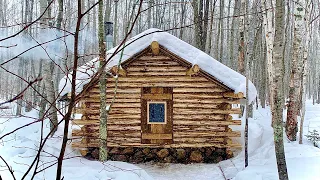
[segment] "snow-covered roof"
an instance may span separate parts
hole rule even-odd
[[[150,46],[151,42],[156,41],[161,45],[173,53],[184,59],[192,64],[197,64],[200,68],[208,73],[214,77],[223,84],[227,86],[233,90],[237,93],[242,92],[245,96],[246,92],[246,78],[242,75],[221,63],[202,51],[191,45],[172,35],[168,33],[158,29],[152,28],[141,33],[129,39],[125,44],[129,46],[124,47],[123,56],[120,62],[124,62],[134,55],[140,52],[149,46]],[[84,85],[88,83],[98,68],[99,64],[98,58],[95,58],[77,69],[76,92],[78,93],[82,91]],[[63,95],[71,91],[71,74],[69,74],[67,79],[66,76],[60,80],[59,87],[59,92]],[[251,81],[249,83],[249,102],[252,102],[255,98],[257,94],[257,90]],[[118,52],[109,62],[106,68],[110,68],[118,63],[122,52]],[[117,47],[115,47],[108,51],[107,52],[107,59],[116,51]]]

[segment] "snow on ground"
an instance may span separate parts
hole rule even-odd
[[[165,180],[169,179],[182,180],[196,179],[207,180],[223,180],[227,179],[240,180],[277,180],[278,176],[273,141],[273,131],[271,127],[271,114],[269,108],[264,109],[260,107],[254,113],[254,117],[249,120],[249,164],[248,168],[244,169],[244,151],[240,152],[237,156],[230,160],[223,161],[218,164],[190,164],[186,165],[182,164],[169,164],[163,165],[143,164],[138,166],[144,169],[157,180]],[[296,142],[289,142],[285,140],[285,148],[289,177],[290,180],[316,180],[320,179],[320,149],[315,147],[304,137],[303,144],[301,145]],[[311,101],[307,101],[306,106],[306,114],[304,126],[304,134],[308,134],[308,129],[310,130],[317,129],[320,133],[320,105],[315,105],[313,106]]]
[[[83,158],[74,157],[79,155],[69,147],[66,149],[66,157],[73,157],[64,161],[63,174],[67,180],[71,179],[88,179],[92,180],[97,179],[148,179],[165,180],[169,179],[180,180],[206,179],[223,180],[227,179],[240,180],[274,180],[278,179],[274,149],[273,138],[273,132],[271,126],[271,114],[269,108],[264,109],[260,108],[254,112],[254,118],[249,120],[249,164],[248,168],[244,169],[244,157],[243,152],[239,152],[237,156],[230,160],[223,161],[218,164],[155,164],[149,163],[136,165],[120,162],[110,162],[103,164],[96,161],[90,161]],[[13,168],[18,180],[22,175],[26,170],[32,159],[35,155],[33,148],[37,147],[40,135],[40,123],[18,131],[13,135],[7,137],[0,141],[0,154]],[[313,180],[320,179],[320,149],[315,147],[304,137],[304,144],[300,145],[296,142],[289,142],[285,140],[285,147],[288,170],[290,180]],[[314,129],[320,130],[320,105],[312,105],[312,101],[307,101],[306,113],[306,117],[304,125],[304,134],[307,134]],[[58,156],[61,143],[62,126],[60,126],[55,136],[49,139],[45,148],[46,153],[42,154],[41,163],[46,163],[41,168],[48,166],[50,161],[55,160],[50,154]],[[33,121],[32,117],[37,117],[37,111],[33,110],[32,112],[24,114],[32,118],[21,117],[19,118],[0,118],[0,136],[20,126]],[[39,174],[36,179],[54,179],[55,175],[56,167],[54,166]],[[3,162],[0,162],[0,174],[4,180],[11,179],[10,174],[6,171]],[[45,124],[45,135],[48,131],[48,121]]]
[[[109,161],[103,164],[97,161],[92,161],[79,157],[78,156],[80,155],[69,147],[66,149],[65,158],[70,158],[63,161],[63,175],[65,180],[90,180],[101,179],[106,180],[110,179],[115,180],[145,180],[152,179],[144,170],[132,164],[121,162],[111,162]],[[37,153],[36,150],[39,145],[41,130],[41,123],[37,123],[17,131],[15,133],[0,140],[0,156],[4,158],[13,169],[16,179],[20,179],[26,171]],[[58,156],[60,152],[62,132],[63,132],[63,126],[59,126],[58,130],[53,137],[48,140],[44,149],[40,163],[40,170],[57,162],[57,160],[54,156]],[[9,132],[19,127],[34,121],[38,116],[37,110],[32,111],[24,114],[24,116],[28,116],[29,118],[25,117],[15,118],[0,118],[0,137]],[[54,164],[52,167],[47,169],[42,173],[38,174],[35,179],[44,179],[48,180],[55,179],[56,167]],[[13,178],[6,169],[5,164],[0,159],[0,174],[3,180],[9,180]],[[44,124],[44,134],[46,135],[49,131],[49,124],[47,120]],[[30,175],[25,179],[31,179]],[[33,174],[33,170],[29,173],[29,174]]]

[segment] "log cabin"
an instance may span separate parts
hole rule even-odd
[[[190,162],[218,162],[233,156],[233,148],[241,148],[240,144],[233,142],[231,138],[238,138],[242,135],[240,131],[233,131],[229,126],[241,126],[241,120],[232,118],[241,112],[239,107],[234,105],[240,104],[240,100],[245,98],[245,77],[220,63],[208,55],[187,43],[168,33],[157,29],[150,29],[128,40],[122,56],[120,51],[115,52],[116,47],[108,51],[108,57],[113,54],[107,66],[108,75],[107,80],[106,100],[109,107],[107,121],[107,140],[108,158],[112,160],[123,161],[138,163],[148,161],[189,163]],[[74,109],[74,113],[81,114],[72,119],[72,147],[79,150],[84,157],[97,158],[99,150],[99,124],[100,104],[98,79],[92,79],[99,59],[95,59],[78,69],[77,93],[82,93],[81,99]],[[70,82],[65,76],[59,84],[62,94],[67,94],[70,90]],[[255,98],[256,89],[249,81],[249,102]],[[93,86],[85,87],[89,80],[93,82]]]

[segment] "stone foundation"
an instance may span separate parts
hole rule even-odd
[[[217,163],[223,160],[233,157],[233,152],[224,148],[207,147],[203,148],[151,148],[123,147],[116,147],[112,148],[108,148],[108,160],[119,161],[134,163],[154,162],[171,163]],[[99,148],[89,148],[87,154],[84,156],[89,159],[99,159]]]

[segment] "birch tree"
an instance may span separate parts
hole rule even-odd
[[[240,13],[243,15],[240,17],[239,32],[239,44],[238,48],[239,52],[238,57],[238,72],[245,76],[245,50],[246,52],[245,43],[245,18],[244,16],[246,12],[246,0],[241,0],[240,11]],[[244,110],[244,106],[242,104],[241,106],[241,112],[240,117],[244,116],[243,115]]]
[[[304,25],[306,28],[306,39],[304,45],[305,43],[303,50],[303,58],[302,62],[303,66],[302,68],[301,83],[301,98],[300,121],[300,129],[299,140],[299,144],[302,144],[303,136],[303,127],[305,115],[305,111],[306,91],[307,83],[308,69],[308,57],[311,37],[310,27],[309,22],[311,13],[310,10],[310,4],[308,0],[307,0],[304,8],[305,8],[306,11],[305,16],[305,21]]]
[[[265,10],[265,13],[263,15],[263,20],[265,37],[266,45],[266,55],[268,72],[268,76],[269,94],[269,100],[271,108],[272,110],[273,108],[273,103],[272,97],[273,99],[271,88],[272,90],[272,75],[271,70],[273,66],[272,62],[273,52],[274,33],[273,18],[274,17],[272,9],[272,1],[270,0],[264,0],[263,3],[263,8],[261,9]],[[271,126],[273,124],[273,120],[272,118],[272,122]]]
[[[303,66],[303,36],[306,31],[305,26],[305,4],[306,4],[305,0],[298,0],[294,2],[294,17],[295,25],[294,30],[293,53],[293,58],[292,62],[291,71],[289,91],[289,98],[287,114],[286,128],[286,132],[287,138],[291,141],[295,141],[298,130],[297,122],[297,118],[299,111],[300,94],[301,85],[301,81]]]
[[[283,0],[276,0],[275,23],[275,32],[273,48],[272,67],[268,69],[272,75],[272,85],[271,89],[273,98],[272,99],[272,120],[273,122],[275,150],[278,170],[279,180],[288,180],[287,166],[286,165],[285,154],[283,140],[283,96],[282,92],[280,88],[283,83],[283,74],[284,68],[283,64],[284,52],[284,33],[285,11],[285,5]]]

